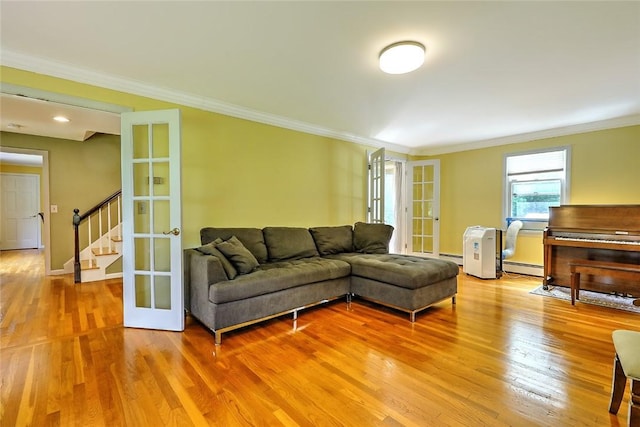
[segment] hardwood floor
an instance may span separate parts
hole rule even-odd
[[[481,280],[460,274],[457,304],[443,302],[418,315],[416,324],[409,323],[408,315],[355,299],[349,310],[343,300],[301,312],[295,330],[290,317],[276,319],[223,335],[223,346],[215,348],[213,335],[189,317],[184,333],[131,329],[122,327],[122,293],[119,279],[75,285],[71,276],[44,277],[42,258],[38,251],[10,251],[1,253],[0,417],[2,426],[121,426],[207,426],[296,426],[626,426],[628,387],[618,416],[608,414],[613,356],[611,332],[616,329],[640,329],[640,315],[528,294],[541,280],[529,277],[504,277],[499,280]]]

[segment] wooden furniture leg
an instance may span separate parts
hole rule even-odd
[[[621,364],[617,354],[616,354],[614,358],[613,374],[612,381],[612,388],[609,412],[613,414],[617,414],[622,401],[627,379],[624,372]]]
[[[640,380],[632,378],[630,384],[631,392],[629,408],[628,421],[628,425],[632,427],[640,427]]]
[[[630,379],[630,391],[628,417],[628,426],[633,427],[640,427],[640,331],[618,330],[614,330],[612,336],[615,352],[612,386],[612,392],[609,412],[613,414],[617,413],[620,406],[626,384],[626,380]]]
[[[574,266],[571,266],[571,305],[575,305],[576,298],[577,299],[579,299],[580,277],[580,272],[576,271]]]

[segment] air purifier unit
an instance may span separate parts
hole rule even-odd
[[[497,230],[494,228],[489,228],[478,226],[467,227],[463,236],[463,271],[467,274],[471,275],[484,279],[494,279],[499,278],[501,274],[498,270],[497,266],[498,262],[496,255],[497,241],[496,243]]]

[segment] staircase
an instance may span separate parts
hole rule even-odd
[[[74,209],[73,221],[75,233],[75,240],[74,257],[64,264],[65,271],[74,273],[74,283],[81,283],[102,280],[111,277],[121,276],[122,274],[108,275],[106,269],[121,257],[122,239],[121,216],[121,192],[120,190],[83,214],[79,214],[79,209]],[[81,250],[81,243],[86,246]]]

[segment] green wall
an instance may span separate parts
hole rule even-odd
[[[2,82],[129,107],[135,111],[180,108],[182,121],[182,183],[183,247],[199,246],[199,230],[206,226],[249,226],[262,227],[268,225],[311,226],[351,224],[366,219],[366,147],[348,142],[303,133],[164,102],[15,69],[1,67]],[[93,168],[111,160],[99,155],[90,155],[84,160]],[[71,257],[72,251],[52,258],[52,269],[62,268],[62,263]],[[52,192],[51,204],[58,203],[61,211],[68,208],[55,200],[61,195]],[[73,194],[74,186],[67,186],[62,190]],[[104,198],[111,192],[96,192],[97,196]],[[56,159],[49,160],[52,168]]]
[[[73,246],[74,238],[72,220],[74,207],[80,209],[81,214],[121,188],[120,159],[120,137],[111,135],[96,135],[84,142],[3,132],[0,135],[0,142],[3,147],[25,148],[49,151],[49,184],[50,204],[58,206],[58,213],[50,213],[51,229],[51,270],[62,269],[64,263],[73,257]],[[42,206],[43,211],[49,207]]]
[[[590,132],[533,141],[422,158],[441,159],[441,194],[440,253],[462,255],[462,235],[469,225],[480,225],[499,228],[503,227],[503,160],[505,155],[536,149],[565,146],[571,147],[570,204],[640,204],[640,125]],[[543,265],[542,232],[521,232],[517,244],[517,251],[511,261],[537,265]]]

